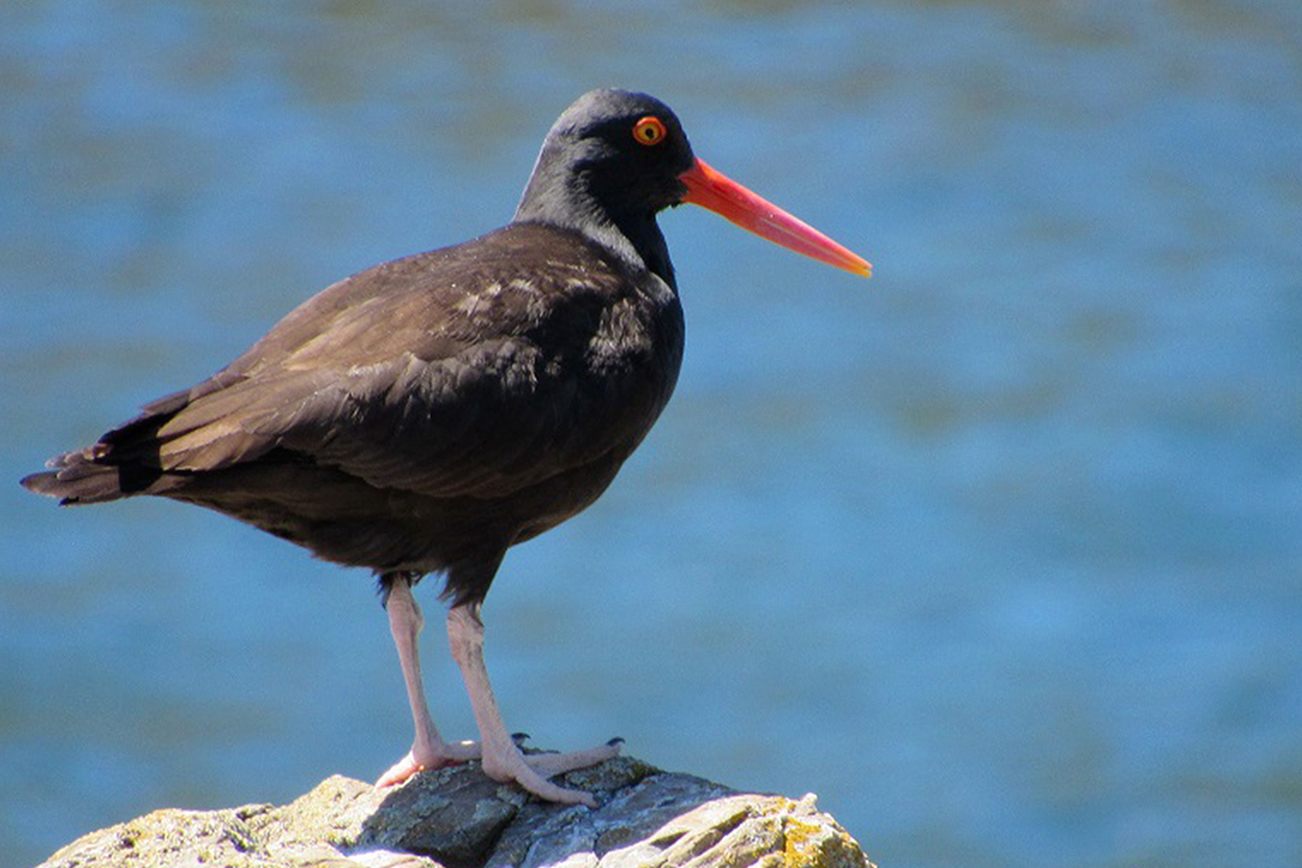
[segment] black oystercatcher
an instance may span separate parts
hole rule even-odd
[[[619,742],[572,754],[522,754],[503,725],[483,662],[480,607],[507,549],[572,517],[598,498],[655,421],[674,389],[683,349],[683,318],[667,246],[655,220],[657,212],[685,201],[702,205],[781,245],[867,277],[867,262],[694,158],[677,116],[650,95],[597,89],[573,102],[549,130],[513,220],[505,227],[465,243],[377,265],[329,287],[290,313],[250,349],[208,380],[144,406],[142,415],[108,432],[90,447],[61,455],[21,484],[70,504],[98,503],[136,495],[161,496],[214,509],[302,546],[321,559],[375,571],[399,657],[416,730],[412,749],[377,782],[397,784],[419,771],[479,757],[486,773],[553,802],[593,804],[589,794],[556,786],[546,778],[615,755]],[[450,647],[467,685],[481,741],[446,742],[430,719],[421,682],[417,640],[423,621],[411,589],[427,573],[443,573]]]

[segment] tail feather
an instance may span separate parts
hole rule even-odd
[[[60,505],[101,503],[137,494],[154,493],[169,486],[158,484],[165,477],[175,480],[176,474],[167,474],[159,467],[157,429],[187,403],[189,392],[178,392],[148,404],[140,416],[108,432],[94,444],[83,449],[58,455],[45,462],[49,470],[28,475],[19,481],[22,486],[35,493],[60,498]]]
[[[131,493],[123,478],[126,468],[96,464],[81,453],[68,453],[50,460],[49,465],[54,469],[29,475],[20,480],[21,485],[36,493],[60,498],[61,505],[100,503],[119,499]]]
[[[32,474],[19,481],[24,487],[34,492],[60,498],[63,505],[105,502],[139,494],[163,494],[191,482],[196,475],[255,459],[278,445],[276,433],[264,433],[259,430],[276,421],[285,402],[297,408],[317,389],[320,379],[295,373],[271,382],[283,388],[260,398],[256,390],[231,389],[245,383],[239,368],[231,366],[190,389],[168,394],[145,405],[139,416],[105,433],[91,446],[56,456],[47,462],[48,471]]]

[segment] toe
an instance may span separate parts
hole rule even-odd
[[[523,760],[541,776],[548,777],[591,766],[612,758],[618,755],[620,748],[618,744],[606,744],[588,750],[565,753],[539,753],[524,755]]]
[[[377,781],[375,785],[379,789],[404,783],[418,772],[423,770],[423,766],[415,761],[410,752],[387,770]]]

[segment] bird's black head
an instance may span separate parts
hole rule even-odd
[[[571,229],[608,248],[631,267],[649,269],[674,287],[673,272],[666,245],[654,218],[661,209],[683,202],[698,204],[771,241],[821,261],[867,277],[872,266],[861,257],[696,158],[676,116],[663,102],[644,94],[608,89],[591,91],[574,102],[553,125],[546,138],[515,215],[516,222],[540,222]]]
[[[544,222],[577,230],[617,252],[621,258],[654,271],[672,285],[672,270],[664,240],[655,222],[656,212],[682,201],[688,189],[678,177],[696,162],[677,116],[664,103],[648,95],[603,88],[586,93],[565,110],[548,133],[516,213],[514,220]]]

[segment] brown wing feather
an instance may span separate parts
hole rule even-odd
[[[35,490],[80,500],[111,499],[106,470],[132,467],[155,479],[139,490],[161,493],[155,486],[173,484],[177,475],[219,470],[257,459],[280,446],[363,479],[373,485],[437,496],[491,496],[534,483],[610,448],[625,432],[588,440],[573,435],[598,396],[585,393],[581,378],[594,335],[624,279],[617,266],[593,267],[592,249],[574,235],[539,226],[516,225],[468,243],[379,265],[331,286],[290,313],[250,349],[209,380],[151,403],[140,417],[106,434],[95,446],[53,459],[54,473],[36,475],[23,482]],[[546,466],[527,458],[547,454]]]

